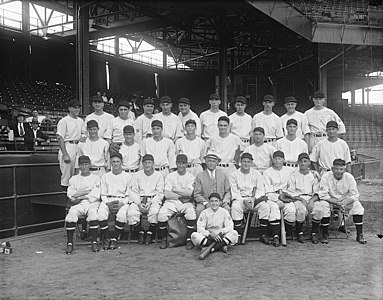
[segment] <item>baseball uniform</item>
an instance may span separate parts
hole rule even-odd
[[[264,129],[265,133],[265,137],[264,138],[265,142],[272,143],[274,147],[275,146],[274,144],[276,139],[282,138],[284,136],[282,126],[281,118],[274,113],[272,113],[268,115],[264,114],[264,112],[260,112],[253,117],[252,122],[252,128],[260,127]]]
[[[84,122],[80,117],[74,118],[68,115],[58,122],[57,127],[57,135],[63,139],[65,146],[67,152],[70,158],[70,163],[65,163],[63,159],[63,154],[60,148],[58,155],[58,159],[60,164],[60,169],[62,174],[61,179],[61,186],[69,186],[69,179],[73,176],[75,169],[75,164],[77,160],[78,146],[79,141],[81,137],[81,132]]]
[[[175,146],[176,155],[181,154],[185,154],[188,158],[188,164],[187,171],[191,173],[195,176],[203,171],[201,164],[203,162],[203,158],[206,152],[206,144],[201,138],[197,136],[192,140],[188,139],[186,136],[181,138],[176,141]]]
[[[186,136],[185,124],[186,122],[187,121],[191,119],[195,121],[197,125],[196,124],[196,129],[195,134],[200,137],[201,137],[201,123],[200,119],[197,114],[190,110],[188,114],[184,115],[180,112],[178,115],[179,119],[180,118],[182,125],[183,132]]]
[[[252,155],[253,159],[253,167],[262,174],[265,170],[271,166],[272,164],[273,153],[274,153],[276,149],[270,144],[269,143],[265,143],[260,146],[257,146],[254,144],[246,148],[245,147],[244,153],[249,153]]]
[[[183,135],[183,127],[181,121],[179,117],[172,113],[169,115],[165,115],[161,112],[162,113],[155,114],[153,118],[153,120],[158,120],[162,122],[163,126],[163,131],[162,133],[163,137],[164,137],[171,139],[174,143],[179,137],[180,139]]]
[[[218,126],[217,125],[218,123],[218,119],[222,116],[227,116],[226,112],[219,110],[216,112],[212,112],[211,110],[207,110],[207,111],[201,113],[200,118],[202,129],[202,138],[206,140],[210,138],[219,134]]]
[[[111,119],[108,125],[107,129],[104,134],[104,138],[106,139],[110,139],[113,143],[122,143],[126,140],[125,139],[123,135],[123,128],[128,125],[133,125],[134,121],[132,118],[128,118],[125,120],[121,119],[118,115],[118,117]]]
[[[151,118],[148,117],[144,114],[143,114],[137,118],[134,123],[133,126],[135,130],[135,138],[136,142],[141,143],[143,139],[147,138],[147,137],[152,135],[151,125],[152,119],[153,121],[153,116],[151,116]]]
[[[123,158],[123,163],[122,168],[125,172],[129,172],[132,173],[137,172],[140,166],[141,156],[141,147],[138,143],[134,142],[134,144],[129,146],[125,143],[122,144],[119,151],[122,154]]]
[[[284,132],[284,135],[287,135],[287,121],[290,119],[295,119],[297,122],[297,127],[296,136],[301,139],[303,139],[305,134],[306,134],[310,133],[310,129],[308,125],[308,121],[306,115],[298,111],[293,112],[295,113],[289,115],[289,114],[286,113],[280,118],[281,120]]]
[[[97,141],[93,141],[88,138],[82,143],[81,141],[78,145],[78,156],[85,155],[89,157],[91,161],[91,173],[95,174],[101,178],[104,173],[105,175],[105,169],[109,169],[110,165],[109,160],[109,143],[100,137]],[[76,168],[78,168],[78,163],[76,160]]]
[[[232,133],[238,136],[241,140],[241,150],[243,151],[246,147],[250,146],[250,135],[252,127],[252,120],[251,116],[246,113],[242,116],[241,116],[236,113],[234,113],[229,116],[230,122],[230,126],[231,133]]]
[[[113,118],[114,120],[114,116],[106,112],[104,112],[100,115],[95,114],[94,112],[86,116],[84,124],[82,128],[82,136],[88,136],[87,132],[87,128],[86,125],[88,121],[93,120],[97,121],[99,128],[98,135],[100,138],[104,138],[104,136],[107,130],[109,123]]]
[[[299,154],[304,153],[308,153],[308,147],[306,143],[300,138],[296,137],[293,141],[290,140],[285,137],[283,137],[283,138],[276,141],[276,149],[281,151],[284,153],[285,157],[286,165],[289,166],[298,167],[297,162]]]

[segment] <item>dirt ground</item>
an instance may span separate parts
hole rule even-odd
[[[58,230],[38,236],[10,239],[15,252],[10,255],[0,254],[0,299],[194,299],[383,299],[383,240],[377,237],[376,233],[383,232],[383,186],[381,181],[359,183],[360,198],[365,208],[365,236],[369,242],[365,245],[359,245],[355,240],[354,225],[350,226],[351,234],[348,239],[331,239],[328,245],[319,244],[314,245],[309,242],[305,244],[289,241],[287,247],[276,248],[251,241],[244,246],[231,247],[229,254],[217,253],[213,254],[203,261],[198,260],[199,250],[186,251],[184,247],[160,250],[157,244],[145,246],[121,244],[119,249],[112,251],[104,251],[94,254],[88,245],[76,246],[72,255],[65,255],[65,239],[64,230]]]

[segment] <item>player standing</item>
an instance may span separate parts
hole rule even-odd
[[[149,98],[148,98],[143,101],[143,114],[138,117],[137,118],[134,123],[135,133],[135,140],[140,144],[141,144],[143,139],[147,138],[152,136],[151,127],[151,123],[153,119],[154,104],[154,100]]]
[[[128,125],[124,127],[123,132],[125,141],[121,146],[120,151],[119,151],[122,155],[123,159],[123,163],[122,168],[125,172],[134,173],[138,171],[140,166],[141,154],[141,146],[135,142],[134,136],[135,138],[134,129],[132,125]]]
[[[226,112],[219,110],[219,106],[221,103],[219,96],[216,94],[211,94],[209,98],[210,109],[201,113],[200,117],[202,130],[201,135],[201,136],[205,141],[212,137],[213,136],[218,135],[218,130],[217,126],[218,120],[221,116],[227,116]]]
[[[186,129],[186,122],[189,120],[194,120],[196,124],[196,128],[195,132],[198,137],[201,137],[201,122],[197,114],[193,112],[190,108],[190,100],[187,98],[180,98],[179,101],[179,110],[180,112],[178,116],[180,119],[183,126],[183,131],[185,135],[187,134]]]
[[[246,147],[250,146],[250,135],[252,131],[252,120],[251,116],[245,113],[246,105],[246,98],[242,96],[239,96],[235,98],[234,104],[237,111],[229,116],[230,122],[230,132],[240,137],[241,141],[241,150],[243,151]]]

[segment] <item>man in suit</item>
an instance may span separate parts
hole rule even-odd
[[[17,150],[25,151],[29,151],[33,150],[33,143],[34,137],[33,132],[29,124],[30,123],[25,122],[25,115],[19,112],[17,116],[17,123],[14,123],[9,126],[10,130],[13,130],[15,139],[16,138],[20,138],[18,139],[25,142],[17,145]]]
[[[35,143],[35,146],[40,146],[43,141],[47,142],[48,143],[50,142],[49,138],[39,127],[39,122],[36,120],[32,120],[31,123],[33,135]]]
[[[196,202],[196,209],[197,219],[203,210],[209,207],[208,199],[210,194],[214,193],[218,193],[223,200],[221,206],[230,212],[230,203],[231,199],[230,186],[228,178],[223,171],[216,167],[220,160],[218,156],[214,152],[209,152],[204,158],[206,163],[207,169],[196,176],[194,190],[194,198]]]

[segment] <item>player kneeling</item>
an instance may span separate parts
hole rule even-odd
[[[99,205],[100,191],[100,178],[96,175],[90,173],[91,162],[89,156],[79,156],[78,163],[81,173],[70,178],[69,182],[69,186],[67,191],[67,195],[72,205],[65,219],[67,234],[67,246],[66,253],[71,254],[73,250],[73,238],[76,224],[80,216],[87,216],[87,220],[89,223],[90,231],[92,239],[92,249],[94,252],[98,252],[97,239],[97,231],[98,227],[97,214],[97,210]]]
[[[202,248],[200,259],[204,259],[209,253],[217,251],[221,249],[224,253],[228,252],[228,245],[232,244],[233,245],[237,243],[238,237],[238,233],[234,229],[234,224],[228,211],[221,207],[221,201],[219,193],[212,193],[209,197],[209,208],[202,211],[197,223],[197,232],[192,233],[191,238],[194,245]]]

